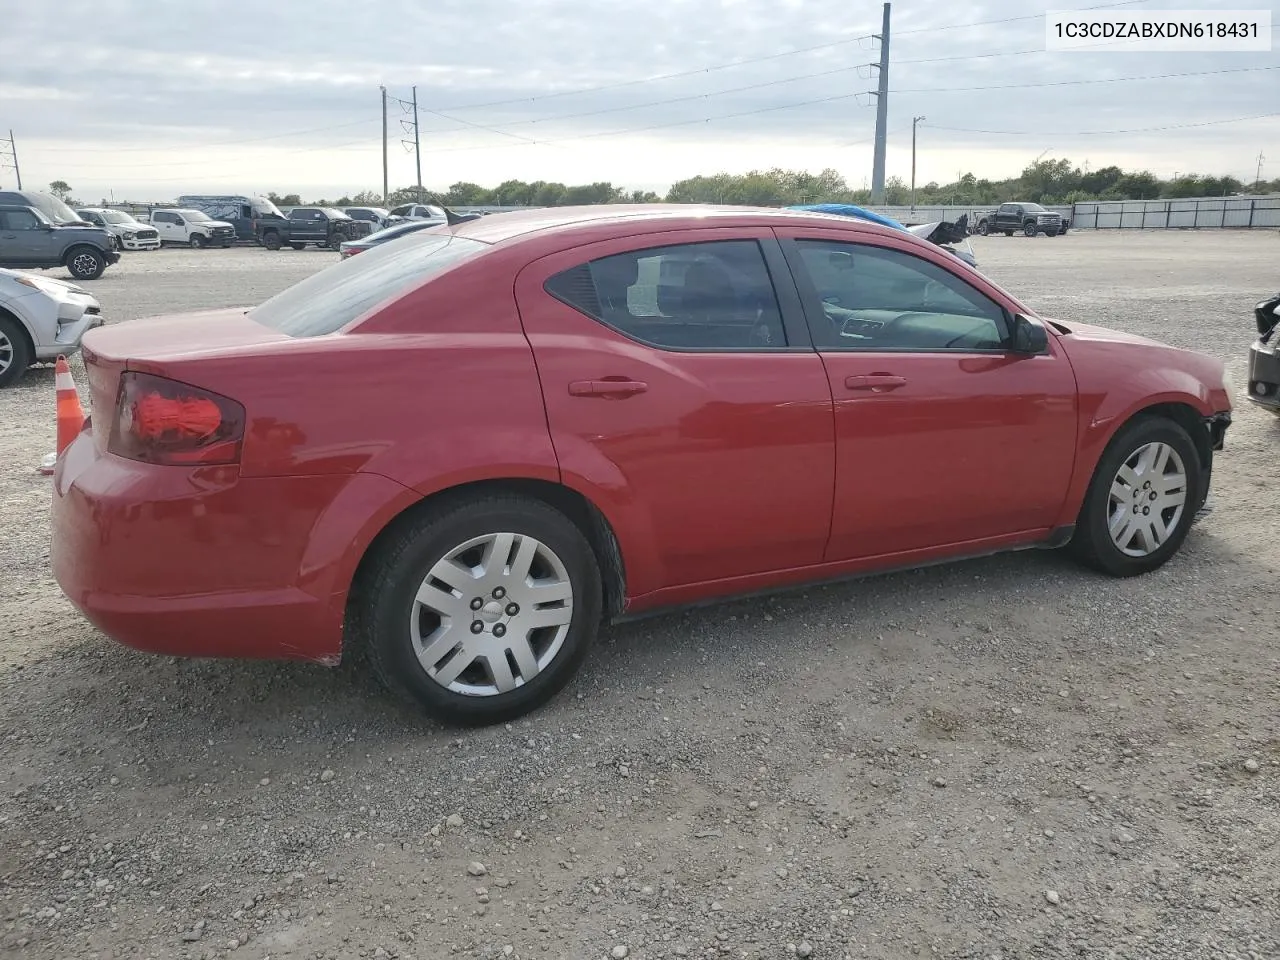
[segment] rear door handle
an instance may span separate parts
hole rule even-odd
[[[904,377],[887,374],[869,374],[871,375],[850,376],[845,379],[845,387],[850,390],[892,390],[906,385],[907,381]]]
[[[628,379],[605,379],[603,380],[585,380],[571,382],[568,387],[568,391],[571,396],[624,398],[645,392],[648,388],[647,383]]]

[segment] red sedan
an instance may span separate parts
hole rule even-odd
[[[332,664],[359,645],[384,682],[448,721],[478,723],[514,717],[550,698],[579,667],[602,620],[738,594],[1006,550],[1065,547],[1112,576],[1142,574],[1168,561],[1202,507],[1232,409],[1220,361],[1099,327],[1043,319],[953,255],[896,229],[820,214],[735,208],[610,206],[511,213],[409,235],[327,268],[257,307],[128,322],[90,332],[82,346],[92,395],[90,423],[59,459],[55,473],[53,567],[63,591],[105,633],[132,647],[169,654],[303,659]]]

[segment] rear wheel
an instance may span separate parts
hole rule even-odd
[[[979,235],[986,236],[990,234],[990,227],[988,221],[982,219],[977,226],[977,232]]]
[[[0,388],[7,386],[22,376],[32,359],[25,332],[16,319],[4,313],[0,313]]]
[[[1163,565],[1180,548],[1202,500],[1203,467],[1193,442],[1182,426],[1164,417],[1144,417],[1127,424],[1114,438],[1098,464],[1079,517],[1071,548],[1081,560],[1113,576],[1124,577],[1146,573]]]
[[[580,530],[560,512],[537,500],[500,495],[463,503],[444,504],[419,516],[379,549],[359,579],[353,624],[356,636],[365,644],[373,671],[389,689],[408,696],[442,721],[471,725],[499,722],[527,713],[554,696],[576,672],[596,635],[601,614],[601,579],[594,553]]]
[[[68,270],[75,279],[82,280],[93,280],[99,278],[106,269],[107,261],[101,251],[93,247],[82,246],[73,248],[68,253],[64,263]]]

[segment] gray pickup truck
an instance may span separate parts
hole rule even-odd
[[[29,191],[0,191],[0,268],[52,268],[64,266],[76,280],[94,280],[101,276],[107,266],[119,261],[120,255],[114,248],[111,236],[106,230],[83,221],[70,207],[52,195]]]

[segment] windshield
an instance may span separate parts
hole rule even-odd
[[[36,208],[51,222],[55,224],[80,223],[86,222],[66,204],[54,196],[47,194],[25,194],[32,199],[32,205]]]
[[[103,210],[100,215],[105,222],[115,224],[131,224],[136,223],[133,217],[128,214],[121,211]]]
[[[287,335],[303,337],[333,333],[383,302],[400,296],[419,283],[488,248],[486,244],[452,235],[423,234],[400,243],[379,245],[358,256],[341,261],[303,280],[250,311],[249,318]]]
[[[252,213],[256,216],[266,216],[284,218],[284,214],[280,210],[274,203],[267,199],[261,198],[255,198],[252,202]]]
[[[211,218],[202,212],[193,210],[179,211],[184,218],[190,221],[198,222],[211,221]]]
[[[1025,212],[1036,213],[1040,213],[1047,212],[1044,207],[1038,204],[1030,203],[1024,203],[1023,206]]]
[[[331,219],[349,219],[348,215],[342,211],[335,208],[322,208]]]

